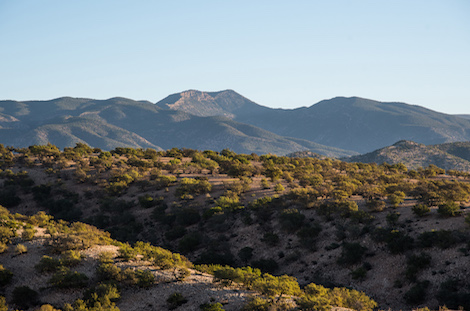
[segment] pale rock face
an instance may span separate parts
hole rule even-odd
[[[156,104],[160,107],[165,107],[174,110],[179,110],[198,116],[224,116],[234,120],[236,115],[233,112],[243,108],[247,105],[257,105],[235,92],[231,90],[216,92],[203,92],[195,90],[189,90],[177,94],[173,94]]]

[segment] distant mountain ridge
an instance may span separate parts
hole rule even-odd
[[[188,91],[172,95],[157,103],[158,106],[206,116],[223,115],[231,118],[236,121],[253,125],[283,136],[294,137],[311,141],[324,145],[363,153],[387,146],[401,140],[410,140],[425,144],[438,144],[447,142],[464,141],[470,140],[470,121],[462,117],[440,113],[418,106],[394,102],[387,103],[356,97],[337,97],[329,100],[325,100],[311,106],[294,109],[274,109],[258,105],[233,91],[226,91],[210,93],[197,91]],[[233,103],[232,107],[226,103]]]
[[[48,101],[30,101],[24,102],[0,101],[0,143],[20,147],[51,142],[61,148],[74,146],[77,141],[107,150],[125,146],[139,148],[169,149],[173,147],[217,150],[228,148],[240,153],[256,153],[263,154],[270,153],[282,155],[287,153],[308,149],[332,157],[344,156],[354,154],[354,152],[326,146],[302,139],[283,137],[249,124],[244,124],[222,116],[206,117],[196,116],[182,111],[163,109],[149,102],[132,100],[118,97],[105,100],[64,97]]]

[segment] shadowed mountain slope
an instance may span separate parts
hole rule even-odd
[[[298,110],[296,123],[304,125],[302,132],[288,133],[284,135],[299,136],[296,134],[306,133],[303,138],[323,144],[330,145],[341,148],[350,148],[355,151],[362,152],[389,145],[400,140],[410,140],[425,144],[436,144],[446,142],[470,140],[470,122],[453,116],[440,113],[422,107],[409,105],[402,103],[384,103],[355,97],[351,98],[338,97],[330,100],[323,101],[308,108]],[[292,127],[294,131],[298,130]]]
[[[86,143],[92,146],[104,149],[110,149],[120,146],[126,146],[138,148],[161,148],[142,137],[125,129],[112,125],[98,115],[99,112],[110,110],[115,113],[108,116],[116,118],[124,117],[123,110],[141,110],[157,112],[157,108],[149,102],[139,102],[121,98],[114,98],[107,100],[96,100],[65,97],[47,101],[30,101],[24,102],[6,101],[0,102],[0,111],[3,116],[8,116],[10,122],[1,122],[0,139],[3,144],[23,147],[35,144],[44,144],[50,142],[62,148],[74,146],[78,142]]]
[[[461,115],[456,115],[456,116],[467,119],[470,119],[470,115],[468,114],[459,114]]]

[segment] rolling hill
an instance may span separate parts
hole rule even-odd
[[[461,158],[465,160],[470,161],[470,142],[457,142],[453,143],[449,143],[437,145],[435,146],[439,149],[455,156]]]
[[[349,162],[375,163],[380,164],[385,162],[391,164],[403,163],[410,169],[415,169],[419,167],[425,167],[431,164],[447,170],[451,169],[470,172],[470,162],[468,161],[469,151],[469,143],[451,143],[439,145],[432,145],[428,146],[410,141],[400,141],[390,146],[365,154],[342,159]],[[467,156],[467,159],[459,155]]]

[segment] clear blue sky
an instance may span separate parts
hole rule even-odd
[[[35,99],[45,100],[63,96],[83,97],[103,99],[118,96],[155,102],[170,94],[189,89],[208,91],[232,89],[261,105],[288,108],[311,105],[321,100],[339,96],[357,96],[383,101],[399,101],[423,106],[446,113],[470,113],[470,0],[455,0],[333,1],[201,1],[37,0],[0,0],[0,99],[28,100]]]

